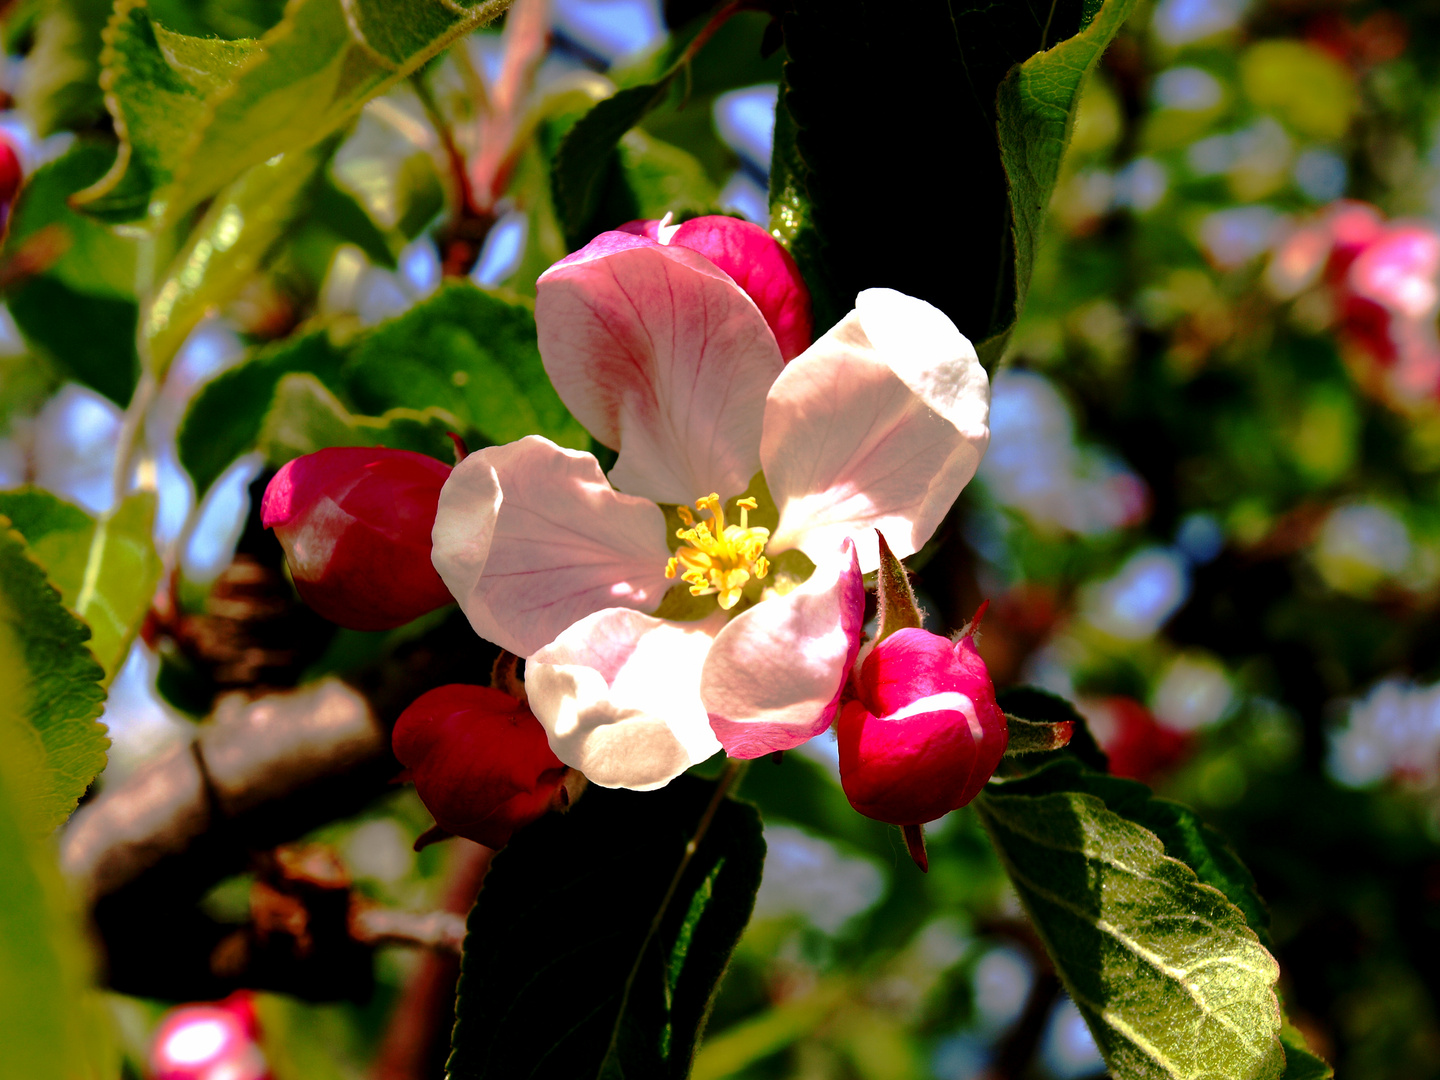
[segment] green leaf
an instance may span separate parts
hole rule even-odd
[[[106,58],[107,101],[127,148],[110,173],[83,196],[92,209],[114,220],[136,220],[147,214],[153,223],[175,220],[250,169],[280,154],[306,149],[348,124],[365,102],[412,73],[459,38],[495,18],[509,0],[486,0],[471,7],[441,0],[293,0],[283,19],[257,42],[228,42],[172,34],[155,29],[137,0],[121,0],[110,28]]]
[[[569,815],[548,817],[523,830],[496,859],[468,922],[448,1076],[454,1080],[628,1077],[687,1077],[699,1032],[730,955],[750,915],[765,853],[759,819],[753,807],[724,798],[667,903],[668,889],[716,787],[714,783],[685,775],[659,791],[641,793],[590,787]]]
[[[1286,1053],[1286,1069],[1281,1080],[1333,1080],[1334,1072],[1330,1065],[1310,1050],[1303,1037],[1297,1029],[1287,1024],[1281,1031],[1280,1037]]]
[[[51,583],[59,590],[66,606],[91,628],[90,649],[105,670],[104,682],[108,684],[125,660],[130,645],[151,604],[162,568],[152,537],[157,501],[154,492],[136,492],[123,501],[115,512],[97,522],[84,511],[40,490],[23,489],[0,493],[0,514],[4,514],[25,538],[33,558],[44,568]]]
[[[539,356],[532,304],[521,297],[483,289],[465,281],[445,283],[434,295],[361,339],[344,371],[344,389],[357,409],[376,415],[393,408],[443,408],[494,443],[508,442],[530,434],[541,434],[563,446],[588,449],[589,436],[563,405],[550,383]]]
[[[99,1080],[119,1074],[112,1047],[106,1047],[108,1022],[99,999],[87,989],[92,965],[47,831],[55,824],[53,813],[44,808],[36,821],[35,810],[51,803],[43,761],[26,732],[22,698],[8,690],[16,685],[7,676],[28,671],[23,648],[16,653],[9,625],[0,627],[0,670],[5,671],[7,692],[0,696],[0,1036],[7,1076],[36,1080]],[[13,583],[3,576],[7,603]],[[9,549],[9,541],[0,538],[0,547]]]
[[[259,50],[256,42],[193,38],[167,31],[153,22],[144,0],[117,0],[105,36],[102,83],[106,91],[106,102],[121,138],[120,152],[109,170],[76,196],[75,203],[91,215],[112,222],[137,221],[145,216],[154,190],[170,182],[181,165],[181,151],[205,120],[208,95],[217,94]]]
[[[178,455],[201,497],[234,460],[254,446],[280,380],[287,374],[302,372],[313,374],[328,385],[336,382],[344,355],[333,345],[327,332],[320,330],[280,342],[213,379],[201,389],[189,407],[177,437]]]
[[[36,753],[43,764],[29,799],[29,812],[39,830],[50,831],[65,820],[95,776],[104,768],[109,741],[103,725],[97,722],[105,695],[100,683],[104,673],[86,646],[90,632],[64,606],[39,565],[33,561],[20,534],[12,530],[8,518],[0,517],[0,685],[5,686],[0,711],[26,722]]]
[[[1071,135],[1084,82],[1135,5],[1136,0],[1106,0],[1092,18],[1083,18],[1080,32],[1043,53],[1036,54],[1010,72],[999,87],[997,106],[1001,156],[1010,186],[1015,268],[1015,311],[1003,328],[996,328],[992,335],[1007,331],[1024,304],[1045,217]],[[1003,341],[992,343],[992,348],[1003,347]]]
[[[990,786],[974,804],[1032,921],[1115,1077],[1175,1080],[1206,1075],[1237,1080],[1279,1080],[1286,1066],[1280,1040],[1281,1014],[1274,988],[1280,970],[1236,906],[1168,851],[1159,836],[1088,791],[1091,787],[1109,792],[1112,781],[1063,762],[1033,776]],[[1116,805],[1128,808],[1123,792]]]
[[[1057,0],[1053,5],[998,4],[983,0],[921,0],[907,5],[903,20],[880,0],[793,0],[784,21],[787,51],[772,167],[772,228],[789,246],[814,294],[817,326],[826,326],[849,310],[859,290],[880,284],[925,299],[945,311],[968,337],[983,344],[982,359],[992,360],[1012,324],[1033,254],[1027,246],[1023,268],[1015,261],[1017,243],[1030,244],[1029,215],[1012,231],[1011,191],[1030,202],[1053,187],[1050,154],[1058,166],[1082,80],[1134,1],[1110,0],[1091,23],[1082,0]],[[1001,140],[1019,123],[1032,127],[1042,120],[1059,123],[1059,137],[1030,152],[1012,145],[1002,166]],[[997,93],[1015,65],[1023,62],[1020,110],[1009,104],[998,132]],[[1035,187],[1018,186],[1010,164],[1024,164]],[[1086,27],[1077,45],[1063,41]],[[901,177],[900,194],[886,201]]]
[[[255,273],[267,255],[308,208],[338,141],[332,138],[305,150],[293,152],[251,168],[217,197],[170,266],[149,307],[142,328],[156,376],[162,378],[179,347],[209,309],[233,298]]]
[[[577,121],[561,141],[553,162],[552,187],[554,207],[570,248],[577,248],[590,238],[584,233],[599,207],[603,190],[612,171],[616,167],[615,152],[622,138],[651,110],[667,97],[674,73],[658,81],[626,88],[599,102]]]
[[[113,146],[83,140],[62,157],[37,169],[28,179],[18,199],[4,243],[3,258],[24,264],[40,264],[41,270],[8,290],[7,304],[28,343],[53,358],[64,372],[125,407],[138,379],[139,361],[135,345],[137,306],[134,296],[135,244],[70,209],[67,198],[103,173],[114,156]]]
[[[382,446],[424,453],[446,461],[453,460],[453,446],[448,433],[464,434],[463,427],[456,418],[437,407],[425,410],[395,409],[378,418],[351,414],[339,399],[311,374],[290,374],[281,379],[261,429],[257,444],[271,465],[277,467],[295,458],[326,447],[343,446]]]
[[[1143,783],[1090,771],[1077,760],[1060,760],[1022,779],[1007,782],[1004,791],[1032,795],[1060,792],[1081,792],[1099,798],[1113,812],[1148,829],[1160,838],[1168,855],[1187,864],[1202,882],[1217,889],[1245,915],[1246,922],[1267,949],[1270,945],[1270,916],[1251,873],[1219,832],[1202,822],[1194,811],[1180,803],[1155,797]]]
[[[17,100],[41,138],[64,129],[87,129],[104,116],[105,106],[99,81],[103,31],[111,12],[110,0],[52,0],[40,5],[34,31],[34,42],[21,69]]]

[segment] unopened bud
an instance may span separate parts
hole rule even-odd
[[[972,801],[998,766],[1007,746],[1007,728],[985,665],[974,646],[973,634],[955,643],[919,628],[904,628],[881,640],[861,665],[856,680],[857,698],[844,705],[837,727],[842,786],[853,807],[865,816],[903,826],[922,825]]]
[[[647,236],[666,244],[694,250],[732,278],[757,305],[777,340],[783,360],[789,361],[811,345],[813,329],[810,294],[790,253],[767,230],[751,222],[722,215],[696,217],[677,226],[661,228],[659,220],[635,221],[621,226],[621,231]]]
[[[23,182],[23,169],[17,154],[8,139],[0,136],[0,221],[4,220]]]
[[[523,702],[499,690],[455,683],[423,694],[402,713],[393,732],[394,755],[408,768],[420,798],[442,829],[496,849],[506,846],[514,832],[563,801],[559,793],[578,794],[578,786],[565,784],[568,769],[551,751],[545,730]]]
[[[383,630],[397,627],[453,601],[431,562],[431,537],[440,491],[452,467],[425,455],[396,449],[341,447],[321,450],[286,463],[269,483],[262,504],[262,523],[273,530],[284,548],[293,579],[303,599],[323,617],[355,630]]]

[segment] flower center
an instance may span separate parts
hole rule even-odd
[[[695,509],[711,513],[711,519],[697,522],[688,507],[680,506],[678,512],[685,527],[677,530],[676,535],[684,544],[668,562],[665,572],[667,578],[679,577],[689,585],[692,596],[717,595],[719,606],[727,611],[738,603],[745,585],[752,579],[764,579],[769,571],[769,562],[762,554],[769,537],[769,529],[748,526],[748,512],[758,508],[754,497],[737,500],[741,523],[726,525],[721,501],[715,492],[696,501]]]

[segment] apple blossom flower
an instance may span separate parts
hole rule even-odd
[[[455,683],[432,690],[415,700],[400,716],[393,731],[394,754],[406,767],[425,806],[443,830],[498,850],[506,845],[515,831],[548,812],[568,769],[551,752],[545,732],[522,701],[497,689]]]
[[[474,453],[456,467],[441,493],[433,537],[435,566],[479,634],[526,659],[526,694],[558,757],[601,786],[654,789],[720,749],[743,759],[792,748],[829,728],[859,645],[864,606],[862,574],[878,567],[877,528],[901,558],[926,542],[976,468],[988,440],[988,381],[972,347],[943,313],[925,302],[885,288],[862,291],[852,312],[787,365],[772,327],[745,287],[701,253],[666,239],[618,231],[604,233],[539,277],[536,312],[541,358],[560,397],[597,440],[619,452],[607,479],[595,457],[532,436]]]
[[[270,481],[262,501],[262,525],[273,530],[285,551],[293,580],[303,599],[323,617],[353,630],[392,629],[451,602],[451,597],[430,561],[430,535],[441,488],[450,473],[450,466],[420,453],[386,448],[340,447],[324,449],[287,462]]]

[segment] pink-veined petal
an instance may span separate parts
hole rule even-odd
[[[528,656],[573,623],[596,611],[611,607],[655,608],[671,583],[663,577],[668,555],[663,514],[654,503],[611,489],[593,455],[561,448],[541,436],[529,436],[512,443],[477,451],[458,464],[441,492],[433,535],[432,562],[479,634],[520,656]]]
[[[864,589],[853,542],[846,541],[841,551],[818,563],[810,579],[787,595],[764,600],[733,619],[719,634],[707,658],[700,686],[712,727],[729,756],[748,759],[792,748],[827,730],[834,717],[842,688],[855,659],[864,618]]]
[[[783,366],[778,345],[758,307],[734,281],[699,254],[684,247],[666,247],[640,235],[607,233],[543,273],[538,283],[536,314],[542,360],[558,393],[577,419],[600,441],[620,452],[610,478],[619,489],[661,502],[686,503],[715,491],[724,498],[743,492],[759,466],[759,447],[766,392]]]
[[[874,530],[881,529],[897,558],[912,554],[926,542],[976,469],[988,442],[989,382],[972,346],[943,313],[928,303],[888,289],[869,289],[858,296],[856,309],[786,368],[769,391],[761,450],[764,472],[781,517],[768,550],[798,547],[812,557],[835,548],[843,536],[856,541],[861,569],[868,573],[880,564]]]
[[[694,764],[713,755],[721,747],[711,729],[699,692],[700,674],[715,634],[725,622],[722,612],[702,622],[681,623],[662,620],[627,609],[617,608],[595,613],[576,623],[527,661],[525,682],[529,705],[547,731],[554,754],[601,786],[648,790],[662,786]]]

